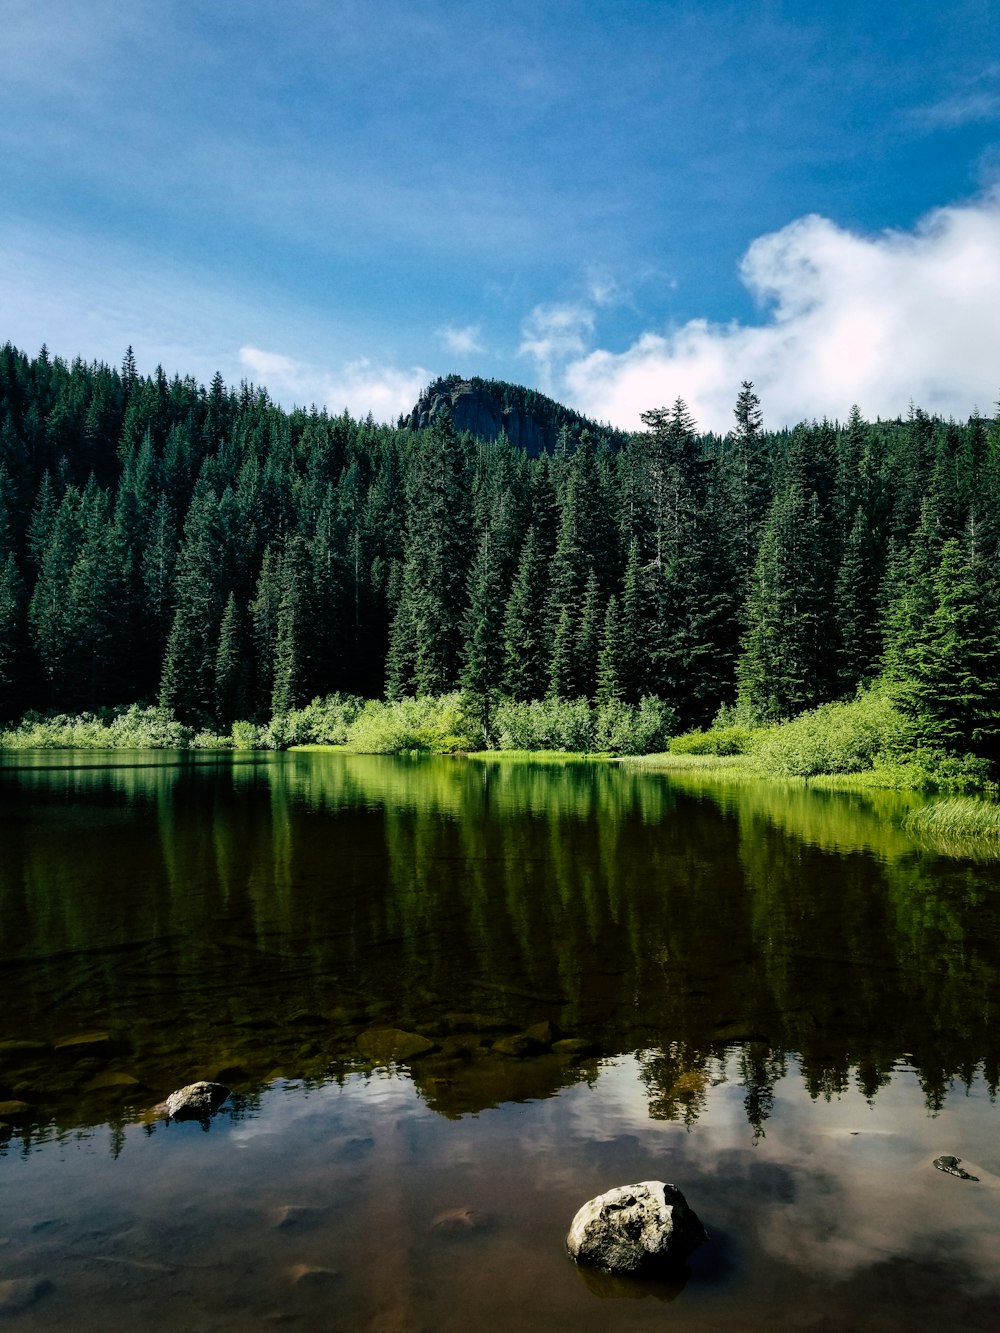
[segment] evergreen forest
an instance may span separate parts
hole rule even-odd
[[[881,681],[910,723],[912,743],[994,764],[1000,754],[1000,425],[973,414],[966,422],[940,420],[913,406],[904,419],[868,421],[853,407],[844,422],[814,421],[770,432],[751,383],[734,390],[733,428],[723,437],[701,433],[682,401],[644,413],[645,430],[627,436],[567,415],[553,449],[532,457],[502,435],[490,441],[457,431],[445,411],[418,428],[407,417],[392,425],[275,405],[264,388],[140,373],[130,348],[120,367],[23,353],[8,343],[0,351],[0,722],[30,710],[71,712],[140,701],[159,705],[184,723],[225,733],[239,720],[259,723],[332,693],[391,699],[464,691],[489,738],[491,713],[502,700],[661,701],[678,732],[737,718],[756,725],[787,719]]]

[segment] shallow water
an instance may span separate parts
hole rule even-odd
[[[1000,1327],[1000,1142],[995,1102],[1000,992],[1000,898],[996,865],[913,842],[898,823],[913,797],[715,783],[594,764],[549,765],[309,754],[217,756],[56,754],[5,756],[0,764],[0,973],[5,1001],[0,1044],[0,1100],[23,1100],[0,1159],[0,1307],[10,1328],[252,1328],[295,1317],[306,1328],[393,1330],[670,1328],[699,1329]],[[564,1235],[579,1204],[611,1186],[652,1177],[677,1182],[711,1233],[682,1284],[614,1284],[577,1270],[564,1255]],[[148,1114],[169,1090],[200,1077],[222,1077],[236,1095],[205,1131]],[[438,1049],[403,1066],[371,1067],[356,1046],[360,1032],[385,1025],[424,1034]],[[491,1044],[545,1021],[590,1045],[593,1055],[499,1056]],[[957,1154],[980,1182],[958,1181],[930,1165],[939,1154]]]

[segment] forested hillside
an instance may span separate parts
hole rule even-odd
[[[28,708],[74,710],[137,700],[160,701],[185,722],[225,729],[236,719],[264,719],[331,691],[395,697],[465,688],[473,698],[664,699],[682,727],[707,725],[725,705],[756,721],[789,717],[885,674],[922,735],[947,749],[995,757],[1000,706],[997,558],[1000,536],[1000,429],[975,415],[964,424],[935,420],[915,407],[905,420],[868,423],[854,409],[843,426],[823,422],[767,433],[752,385],[742,385],[727,437],[701,436],[682,402],[647,412],[645,433],[596,440],[579,421],[561,428],[554,451],[532,457],[502,436],[489,442],[458,432],[441,412],[420,429],[276,407],[263,389],[139,374],[130,350],[120,368],[25,355],[8,344],[0,352],[0,717],[8,719]]]

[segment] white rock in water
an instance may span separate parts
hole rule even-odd
[[[585,1203],[574,1218],[567,1237],[567,1247],[574,1260],[617,1273],[646,1272],[678,1263],[694,1248],[708,1239],[705,1230],[677,1187],[660,1181],[647,1181],[616,1188]]]
[[[186,1086],[172,1093],[166,1100],[164,1107],[167,1115],[176,1120],[185,1120],[192,1119],[205,1120],[217,1111],[230,1095],[230,1090],[222,1084],[202,1081]]]

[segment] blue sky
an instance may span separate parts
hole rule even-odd
[[[742,378],[757,383],[770,424],[847,411],[855,400],[869,416],[905,411],[910,399],[946,414],[991,413],[1000,388],[1000,12],[994,0],[808,3],[679,3],[674,0],[536,0],[532,3],[226,0],[212,6],[177,0],[5,0],[0,56],[0,335],[27,349],[116,361],[131,342],[142,368],[266,383],[276,399],[393,417],[431,376],[454,370],[530,383],[600,418],[631,427],[643,409],[685,396],[703,426],[724,430]]]

